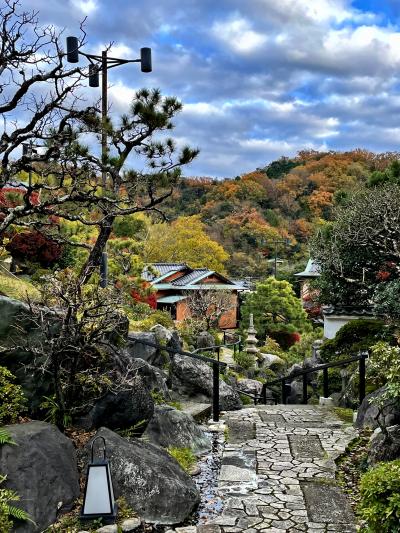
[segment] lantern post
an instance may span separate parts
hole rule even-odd
[[[104,437],[98,436],[92,441],[91,448],[91,460],[88,466],[82,509],[80,518],[84,520],[92,520],[101,518],[105,521],[114,522],[117,516],[117,505],[115,501],[114,493],[109,462],[106,455],[106,443]],[[94,454],[94,447],[97,440],[103,440],[103,458],[96,458]]]

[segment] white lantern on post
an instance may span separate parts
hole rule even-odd
[[[81,519],[91,519],[102,518],[111,522],[115,521],[117,514],[117,506],[115,502],[114,494],[109,463],[106,457],[106,445],[104,437],[100,436],[92,440],[91,451],[91,461],[88,465],[87,476],[84,494],[83,505],[81,513]],[[94,448],[95,442],[102,438],[104,446],[102,458],[94,458]]]

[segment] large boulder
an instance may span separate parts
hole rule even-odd
[[[91,410],[83,423],[83,425],[89,428],[98,428],[102,426],[112,429],[123,429],[136,426],[139,433],[142,433],[145,429],[154,412],[154,401],[149,391],[139,376],[130,380],[125,389],[115,392],[109,392],[98,401]]]
[[[152,365],[158,366],[159,358],[158,349],[143,343],[139,341],[142,341],[157,344],[157,339],[155,333],[151,332],[130,332],[128,335],[127,342],[125,348],[126,353],[128,353],[131,358],[139,358],[144,360]]]
[[[211,367],[205,362],[177,354],[173,357],[171,368],[172,388],[181,394],[191,397],[202,394],[211,399],[213,395],[213,373]],[[220,410],[236,410],[242,408],[242,403],[238,394],[235,390],[222,380],[219,381],[220,399]]]
[[[131,332],[129,333],[125,347],[125,351],[131,358],[140,358],[152,365],[160,368],[164,368],[168,366],[170,362],[170,356],[168,352],[153,346],[143,343],[149,343],[159,345],[164,345],[168,347],[172,344],[175,349],[180,349],[180,345],[175,336],[172,332],[168,341],[164,341],[156,336],[160,333],[159,329],[158,332],[153,331],[149,332]]]
[[[202,453],[209,450],[211,446],[210,439],[195,421],[192,416],[171,407],[169,406],[161,405],[155,407],[154,415],[150,421],[143,436],[155,444],[164,448],[173,447],[177,447],[181,448],[188,447],[192,449],[195,453]]]
[[[69,510],[80,494],[76,454],[72,442],[66,437],[54,426],[44,422],[35,421],[27,423],[5,427],[17,445],[4,445],[0,447],[0,473],[7,475],[5,486],[17,492],[22,500],[15,505],[27,511],[36,524],[36,526],[28,522],[22,522],[12,530],[16,532],[29,533],[42,531],[55,521],[60,512]]]
[[[134,359],[129,362],[130,367],[142,380],[147,389],[151,392],[161,393],[165,399],[169,399],[170,396],[167,384],[168,378],[167,373],[141,359]]]
[[[237,387],[240,392],[242,392],[256,396],[260,396],[262,391],[263,386],[262,383],[256,380],[250,379],[242,379],[237,382]]]
[[[214,346],[215,344],[215,340],[213,336],[213,335],[206,331],[204,331],[199,333],[196,339],[196,349],[209,348]]]
[[[95,435],[104,437],[106,444],[116,498],[123,496],[131,508],[143,519],[148,522],[162,524],[175,524],[183,522],[198,504],[200,500],[198,490],[192,479],[166,451],[152,444],[144,442],[138,439],[127,440],[106,428],[101,428]],[[87,449],[87,457],[89,457],[90,443]]]
[[[30,413],[36,413],[44,397],[51,395],[52,387],[51,380],[46,373],[34,372],[32,368],[33,355],[30,349],[42,341],[42,333],[32,316],[28,305],[20,301],[0,295],[0,345],[6,349],[0,355],[0,365],[6,367],[16,376],[18,384],[20,384],[27,399]],[[40,366],[42,359],[37,359],[36,364]],[[54,323],[57,328],[56,316],[54,313]]]
[[[366,396],[358,410],[356,422],[355,424],[357,428],[368,427],[375,430],[379,425],[377,419],[379,411],[378,407],[370,402],[375,398],[379,398],[385,392],[385,387],[383,387]],[[387,401],[379,417],[379,420],[381,424],[387,427],[394,425],[400,424],[400,404]]]
[[[370,448],[368,454],[368,464],[372,466],[381,461],[391,461],[400,458],[400,425],[396,425],[387,428],[387,436],[380,429],[376,429],[371,439]]]
[[[159,324],[157,324],[152,327],[150,331],[155,334],[156,340],[158,342],[160,342],[166,345],[171,341],[173,335],[173,331],[170,330],[163,326]]]

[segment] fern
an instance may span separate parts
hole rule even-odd
[[[8,509],[9,515],[13,518],[23,521],[28,521],[34,524],[36,523],[32,520],[27,512],[21,509],[11,505],[8,505]]]
[[[12,445],[16,445],[16,444],[12,439],[12,438],[9,433],[5,429],[0,427],[0,445],[7,445],[5,444]]]

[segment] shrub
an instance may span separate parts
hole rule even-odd
[[[274,331],[269,334],[279,345],[283,350],[287,350],[301,340],[301,335],[297,332],[278,331]]]
[[[255,364],[255,359],[252,355],[242,351],[243,352],[238,352],[232,356],[234,360],[241,368],[245,369],[249,369],[254,368]]]
[[[301,362],[306,358],[312,356],[312,346],[315,341],[323,338],[323,328],[317,328],[310,332],[304,333],[301,337],[300,341],[291,346],[285,354],[286,361],[290,364]]]
[[[243,405],[250,405],[254,403],[253,399],[248,396],[244,394],[241,394],[239,395]]]
[[[335,338],[325,341],[321,348],[320,356],[323,362],[330,362],[350,356],[355,355],[362,350],[367,350],[379,340],[390,339],[394,342],[393,329],[385,325],[383,321],[376,319],[357,319],[349,322],[342,327],[336,334]]]
[[[400,460],[396,460],[388,463],[382,463],[366,473],[361,477],[360,488],[360,492],[361,498],[359,506],[359,514],[366,522],[368,526],[367,531],[371,533],[393,533],[400,532]]]
[[[278,342],[271,337],[267,337],[264,346],[260,348],[260,352],[264,353],[268,353],[276,355],[281,356],[283,352]]]
[[[197,460],[195,455],[191,449],[187,447],[180,448],[178,447],[169,447],[167,450],[169,454],[173,457],[186,472],[189,472],[196,463]]]
[[[0,425],[17,422],[19,415],[26,410],[26,400],[23,394],[21,386],[15,384],[14,382],[15,378],[9,370],[0,366]]]
[[[60,258],[62,254],[62,247],[56,242],[37,231],[27,231],[15,234],[8,244],[6,245],[6,249],[11,255],[15,259],[22,262],[38,263],[43,267],[49,267],[55,264]]]
[[[148,331],[157,324],[159,324],[167,328],[174,328],[174,323],[169,312],[157,310],[148,315],[147,317],[142,320],[134,320],[130,319],[130,329],[137,331]],[[147,305],[145,306],[149,309]]]

